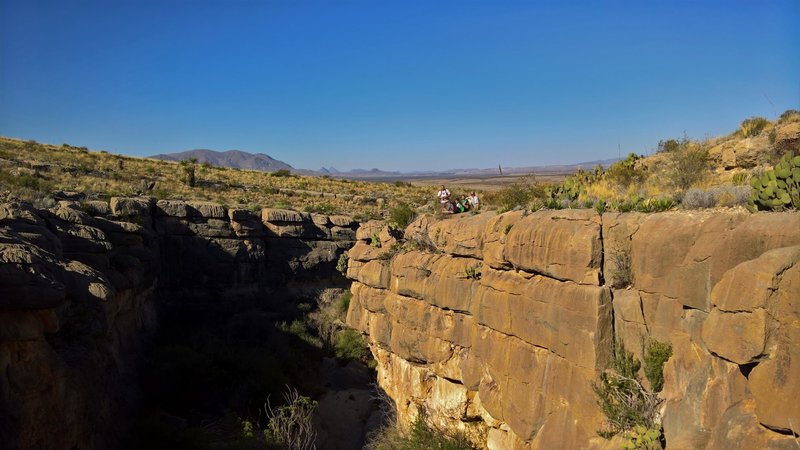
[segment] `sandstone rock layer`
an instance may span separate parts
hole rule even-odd
[[[423,407],[435,425],[463,431],[479,446],[498,449],[619,448],[619,439],[607,441],[596,435],[604,420],[590,385],[610,362],[613,340],[621,341],[641,359],[644,345],[650,339],[671,343],[674,353],[665,366],[662,412],[667,448],[789,448],[792,433],[800,432],[800,409],[785,402],[800,385],[800,302],[800,213],[690,212],[607,214],[569,210],[522,213],[463,215],[436,222],[424,217],[407,227],[404,247],[381,245],[381,223],[370,222],[356,232],[357,242],[350,251],[348,275],[353,281],[348,323],[366,334],[378,363],[378,383],[395,401],[401,419],[408,424]]]

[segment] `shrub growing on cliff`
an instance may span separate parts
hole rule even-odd
[[[666,362],[672,355],[672,348],[669,343],[665,343],[655,340],[650,340],[645,348],[644,361],[644,373],[649,382],[653,392],[661,392],[664,382],[663,371],[663,367]]]
[[[610,267],[610,274],[613,281],[611,286],[618,289],[633,285],[633,276],[630,252],[620,250],[616,250],[611,250],[608,255]]]
[[[601,436],[610,437],[619,433],[633,430],[638,426],[644,427],[648,430],[659,430],[660,426],[658,414],[658,406],[661,401],[656,394],[648,391],[643,387],[638,378],[638,374],[641,364],[632,354],[626,351],[622,343],[617,342],[613,348],[613,358],[611,368],[601,373],[599,383],[592,383],[592,388],[598,398],[597,402],[607,419],[606,429],[598,432]]]
[[[751,117],[741,122],[738,132],[740,136],[748,138],[756,136],[762,132],[767,126],[770,122],[766,118],[760,117]]]
[[[364,361],[368,359],[369,355],[369,351],[365,342],[361,334],[350,328],[339,331],[336,337],[336,341],[334,345],[334,350],[336,357],[342,359],[359,360]]]

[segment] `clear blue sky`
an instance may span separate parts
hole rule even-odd
[[[616,157],[619,149],[646,154],[661,138],[713,136],[733,131],[741,120],[755,114],[772,118],[789,108],[800,108],[800,1],[455,1],[206,1],[202,0],[84,1],[0,0],[0,135],[143,156],[199,148],[263,152],[299,168],[373,168],[403,170],[532,165],[575,162]]]

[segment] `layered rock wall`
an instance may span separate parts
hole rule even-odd
[[[378,365],[379,384],[395,400],[400,418],[409,423],[423,407],[435,425],[465,431],[477,444],[491,448],[616,448],[621,444],[598,437],[604,419],[590,385],[609,364],[614,339],[620,340],[640,358],[649,338],[671,343],[675,355],[666,363],[662,410],[667,448],[780,448],[794,444],[789,434],[800,431],[800,412],[780,401],[800,385],[797,366],[800,299],[800,214],[751,214],[744,212],[673,212],[647,215],[635,213],[598,215],[592,211],[569,210],[456,216],[436,223],[425,217],[407,227],[403,249],[376,223],[365,223],[356,235],[359,240],[349,253],[353,295],[347,322],[367,334]]]
[[[356,224],[346,216],[326,216],[265,208],[259,215],[210,203],[154,200],[149,198],[112,198],[110,202],[62,203],[49,210],[37,210],[24,203],[0,203],[0,448],[18,449],[118,448],[138,398],[136,374],[146,344],[156,328],[159,302],[197,296],[230,301],[245,297],[271,303],[274,293],[294,287],[310,288],[343,281],[334,269],[339,255],[353,244]]]

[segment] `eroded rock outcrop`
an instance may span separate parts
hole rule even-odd
[[[256,213],[205,202],[160,201],[150,198],[119,198],[106,202],[62,202],[49,210],[37,210],[24,203],[0,203],[0,447],[11,449],[118,448],[128,429],[139,394],[136,376],[144,350],[157,325],[157,305],[180,298],[203,296],[224,302],[247,297],[264,302],[274,301],[274,293],[289,289],[302,290],[344,282],[335,269],[338,256],[354,242],[356,223],[347,216],[326,216],[271,209]]]
[[[462,215],[435,223],[425,216],[405,229],[405,247],[383,245],[379,222],[357,231],[358,241],[351,251],[348,275],[353,281],[348,323],[366,333],[378,364],[379,383],[395,401],[402,421],[411,422],[421,406],[436,425],[466,432],[476,444],[490,448],[617,448],[619,443],[596,436],[604,420],[590,385],[610,361],[613,339],[620,340],[640,358],[648,338],[671,343],[674,352],[665,367],[662,412],[667,448],[782,448],[793,443],[791,433],[800,432],[800,412],[781,401],[800,385],[798,316],[800,293],[800,213],[752,214],[732,211],[609,214],[570,210],[522,213]]]

